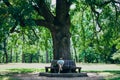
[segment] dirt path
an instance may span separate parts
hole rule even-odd
[[[102,79],[106,76],[100,74],[94,73],[87,73],[88,75],[88,77],[74,77],[70,78],[66,77],[62,78],[64,77],[47,77],[39,76],[39,73],[31,73],[27,74],[17,74],[12,77],[23,80],[104,80]],[[32,64],[28,63],[11,63],[7,64],[0,64],[0,70],[8,69],[17,68],[36,68],[36,69],[40,68],[44,68],[46,66],[50,66],[50,64],[36,63],[30,63]],[[120,65],[112,64],[81,64],[77,63],[77,67],[78,66],[82,67],[82,70],[100,70],[98,71],[102,70],[100,71],[105,70],[120,70]]]
[[[88,73],[88,77],[69,77],[71,78],[67,77],[45,77],[37,75],[40,73],[35,73],[33,74],[19,74],[14,76],[14,78],[25,80],[103,80],[103,76],[101,76],[95,73]]]

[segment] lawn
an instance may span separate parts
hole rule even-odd
[[[23,65],[21,68],[18,63],[17,65],[19,66],[14,67],[10,67],[10,66],[14,66],[14,64],[10,65],[12,64],[3,64],[1,65],[0,66],[4,66],[3,65],[7,67],[5,68],[6,67],[2,68],[4,69],[0,68],[0,80],[23,80],[17,77],[17,76],[22,74],[24,77],[26,75],[27,77],[28,75],[31,76],[33,75],[34,77],[34,74],[39,74],[39,72],[44,72],[44,67],[47,66],[48,66],[48,64],[43,66],[43,63],[42,66],[43,67],[39,68],[38,67],[36,63],[36,67],[35,69],[35,65],[34,63],[34,67],[30,66],[28,66],[28,69],[27,66],[23,67]],[[117,65],[112,65],[110,63],[111,68],[110,66],[110,69],[104,68],[104,69],[100,69],[103,68],[103,65],[104,66],[108,65],[107,63],[106,65],[104,64],[97,64],[102,66],[102,67],[100,68],[99,66],[100,70],[97,69],[95,64],[84,64],[84,66],[81,64],[79,65],[82,65],[82,67],[86,67],[84,68],[83,68],[82,72],[90,73],[94,73],[100,76],[103,76],[104,78],[104,80],[120,80],[120,68],[119,70],[120,65],[115,66]],[[90,69],[87,68],[89,66],[92,65],[92,67],[91,66],[92,69],[88,68]],[[31,64],[26,64],[28,65],[33,65]],[[116,71],[114,68],[117,68]],[[94,69],[92,68],[94,66]],[[113,68],[111,67],[113,66]]]
[[[43,72],[44,70],[45,69],[40,69],[30,68],[32,69],[28,68],[30,69],[24,68],[12,68],[14,69],[9,69],[1,70],[0,73],[0,80],[21,80],[14,76],[17,74],[26,74],[30,73]]]

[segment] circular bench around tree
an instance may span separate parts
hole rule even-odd
[[[76,72],[80,73],[81,71],[81,67],[76,67],[75,61],[71,60],[64,60],[64,65],[63,65],[61,73],[78,73]],[[54,73],[58,73],[59,68],[57,62],[59,60],[55,60],[51,61],[51,66],[47,67],[45,67],[45,71],[48,72]]]

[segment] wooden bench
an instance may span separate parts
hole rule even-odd
[[[79,72],[80,74],[81,70],[81,67],[76,67],[76,65],[74,61],[72,60],[64,60],[64,64],[62,68],[63,70],[62,69],[61,73],[67,73],[71,72],[74,73]],[[45,71],[48,72],[50,71],[52,73],[57,73],[59,69],[57,62],[57,60],[53,60],[51,63],[51,66],[49,67],[45,67]]]

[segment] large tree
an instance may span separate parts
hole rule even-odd
[[[21,0],[22,1],[16,0],[17,1],[9,0],[3,0],[3,2],[6,6],[8,14],[10,14],[14,20],[15,24],[10,30],[10,32],[14,32],[17,25],[20,25],[22,27],[30,26],[31,24],[34,25],[41,26],[45,27],[49,29],[51,33],[53,41],[53,58],[56,59],[60,59],[58,58],[63,57],[65,59],[71,59],[70,46],[70,30],[69,32],[70,26],[70,19],[69,12],[70,8],[71,0],[56,0],[56,5],[54,13],[51,10],[48,4],[49,0],[25,0],[27,1]],[[27,18],[26,14],[23,12],[26,12],[29,16],[29,14],[34,13],[39,17],[37,18]]]
[[[0,8],[3,11],[1,12],[7,14],[2,16],[6,17],[8,20],[6,21],[10,21],[14,23],[12,29],[11,27],[10,32],[12,32],[16,31],[16,26],[19,25],[22,27],[27,27],[28,25],[30,29],[34,31],[32,26],[34,26],[41,27],[39,26],[45,27],[50,30],[52,36],[53,42],[53,57],[54,59],[58,59],[61,57],[63,57],[65,59],[71,59],[70,46],[70,25],[71,27],[70,18],[70,6],[72,3],[74,1],[78,4],[81,2],[89,7],[93,13],[95,21],[95,28],[96,26],[99,28],[99,32],[103,29],[102,25],[102,21],[99,19],[103,17],[99,16],[103,13],[100,12],[101,9],[105,8],[106,5],[113,4],[109,6],[112,6],[114,6],[116,14],[115,17],[116,15],[115,19],[116,23],[118,22],[118,18],[117,17],[119,14],[119,6],[120,2],[117,0],[54,0],[56,5],[55,4],[53,9],[53,6],[50,6],[51,1],[54,1],[52,0],[1,0],[1,2],[0,3],[2,8]],[[110,9],[111,8],[111,11],[113,8],[111,7],[108,8]],[[76,6],[78,6],[77,4]],[[108,12],[107,10],[106,12]],[[7,16],[8,15],[10,16]]]

